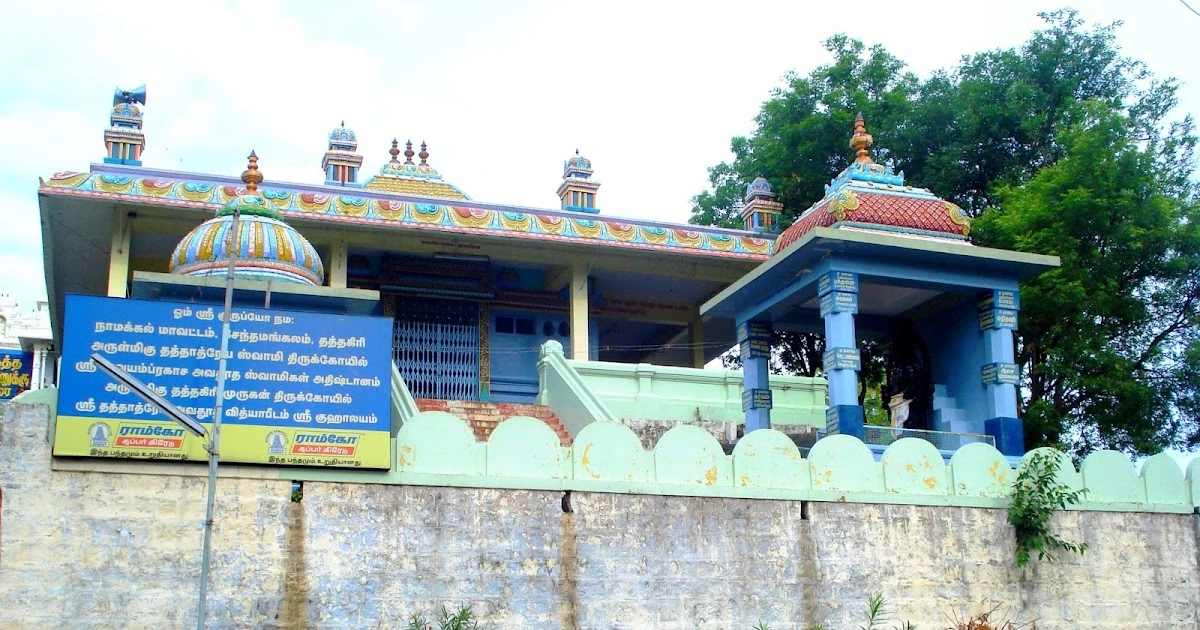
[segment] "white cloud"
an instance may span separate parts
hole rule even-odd
[[[6,9],[10,24],[21,24],[0,41],[0,135],[13,150],[0,151],[0,193],[6,196],[0,214],[36,212],[35,178],[61,170],[82,170],[101,157],[111,88],[148,84],[146,166],[237,175],[250,148],[257,150],[267,179],[318,182],[325,136],[341,119],[357,131],[367,176],[386,160],[390,139],[428,141],[433,165],[476,199],[553,208],[563,160],[578,148],[593,161],[601,188],[597,204],[605,214],[659,220],[686,221],[689,198],[706,187],[706,168],[728,157],[729,137],[753,132],[753,116],[787,70],[806,72],[827,60],[819,42],[838,31],[884,45],[922,74],[954,63],[965,53],[1021,43],[1039,25],[1037,0],[996,3],[926,2],[874,6],[864,14],[830,4],[696,1],[684,4],[617,1],[585,5],[550,2],[461,2],[282,3],[273,0],[200,3],[128,2],[120,6],[120,33],[99,26],[113,21],[112,6],[80,2],[19,3]],[[1173,43],[1188,40],[1195,21],[1172,4],[1131,12],[1124,1],[1089,2],[1082,17],[1097,22],[1126,18],[1118,37],[1129,55],[1146,60],[1155,72],[1189,81],[1181,95],[1186,109],[1200,104],[1200,70]],[[36,241],[36,224],[18,227]],[[888,131],[872,129],[882,143]]]

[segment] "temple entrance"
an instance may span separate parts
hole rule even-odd
[[[479,304],[469,301],[443,300],[395,295],[395,319],[392,345],[393,358],[402,377],[415,398],[454,400],[478,400],[480,396],[480,357]]]

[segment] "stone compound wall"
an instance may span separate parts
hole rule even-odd
[[[656,451],[617,457],[614,444],[639,445],[633,434],[614,440],[617,429],[596,429],[564,450],[558,478],[534,477],[542,450],[521,419],[505,421],[487,444],[455,441],[467,425],[436,414],[421,414],[398,435],[398,469],[388,474],[225,468],[239,477],[220,479],[210,598],[211,628],[402,628],[410,613],[440,605],[472,604],[490,628],[747,628],[761,620],[776,628],[858,628],[868,595],[882,589],[903,617],[922,627],[944,628],[945,616],[980,611],[991,602],[1007,603],[1014,619],[1039,619],[1039,628],[1200,628],[1200,576],[1197,517],[1173,500],[1192,495],[1177,467],[1173,477],[1156,463],[1140,476],[1097,458],[1063,477],[1103,489],[1090,509],[1059,514],[1055,527],[1065,538],[1089,542],[1089,552],[1022,571],[1014,568],[1011,532],[1000,504],[971,507],[950,503],[1004,501],[977,493],[956,495],[955,463],[940,472],[948,483],[939,494],[912,495],[903,479],[933,490],[906,469],[924,472],[924,461],[893,458],[855,471],[815,451],[808,460],[797,458],[790,474],[773,477],[721,452],[713,485],[705,485],[713,461],[705,450],[684,461],[670,451],[702,430],[684,426],[660,440]],[[93,465],[125,473],[51,470],[45,407],[3,405],[0,416],[0,628],[178,628],[194,623],[204,484],[202,467],[162,463]],[[754,498],[750,494],[802,492],[786,485],[804,477],[810,482],[808,499]],[[290,503],[290,475],[308,472],[301,503]],[[500,455],[506,440],[523,436],[522,460]],[[617,493],[618,484],[646,484],[640,494]],[[438,461],[443,448],[460,452],[459,463]],[[724,484],[742,472],[754,485]],[[702,473],[695,487],[685,485],[694,467]],[[967,480],[961,491],[983,486]]]

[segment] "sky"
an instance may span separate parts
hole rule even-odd
[[[147,86],[145,167],[237,176],[252,148],[268,181],[322,183],[320,164],[328,132],[342,120],[357,133],[367,176],[387,160],[391,138],[429,143],[430,164],[478,201],[555,208],[563,163],[577,148],[592,161],[601,186],[596,203],[604,215],[685,223],[693,196],[707,187],[707,168],[729,158],[730,137],[753,133],[755,114],[790,70],[804,74],[829,60],[820,43],[837,32],[884,45],[920,76],[955,64],[963,54],[1019,45],[1042,23],[1035,14],[1064,5],[1033,1],[877,3],[855,10],[842,3],[776,2],[580,2],[491,1],[287,2],[262,0],[194,3],[22,2],[6,7],[7,31],[0,41],[0,205],[0,288],[28,306],[45,293],[36,192],[38,179],[63,170],[85,171],[104,156],[103,136],[114,87]],[[1154,73],[1183,81],[1180,114],[1200,110],[1200,65],[1181,51],[1200,28],[1200,18],[1177,0],[1076,0],[1084,19],[1095,24],[1123,20],[1117,39],[1127,55],[1147,62]],[[872,128],[878,142],[886,142],[887,130]]]

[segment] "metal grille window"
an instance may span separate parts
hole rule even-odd
[[[393,355],[396,365],[414,397],[455,400],[478,400],[479,368],[480,362],[478,305],[474,302],[412,298],[405,296],[396,296],[396,309],[393,340]]]

